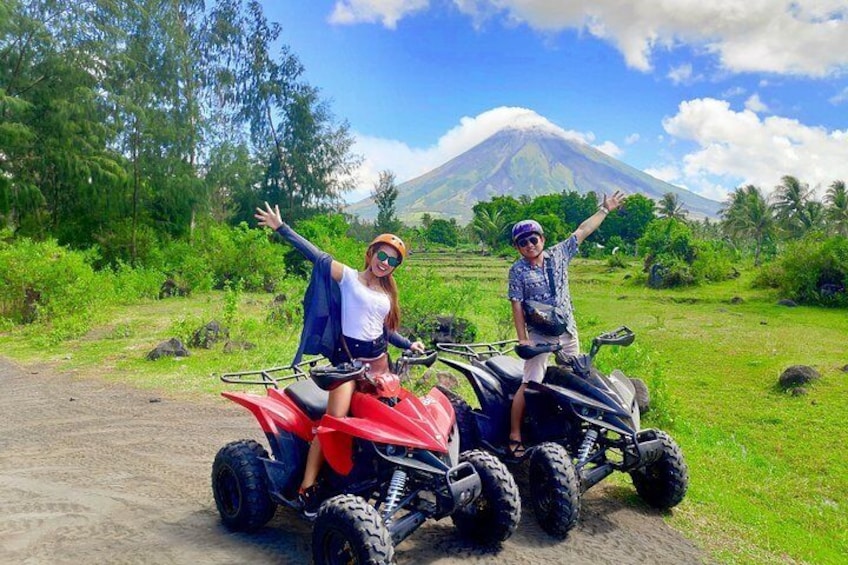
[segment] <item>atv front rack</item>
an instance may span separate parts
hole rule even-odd
[[[437,350],[470,359],[484,360],[494,356],[504,355],[514,350],[514,346],[519,341],[515,339],[492,342],[483,342],[466,344],[454,343],[440,343],[436,344]]]
[[[226,373],[220,375],[220,380],[229,384],[246,385],[260,385],[266,388],[283,388],[292,382],[310,378],[309,371],[320,363],[327,364],[327,359],[321,356],[303,361],[294,365],[275,367],[257,370]]]

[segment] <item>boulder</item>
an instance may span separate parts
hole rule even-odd
[[[224,338],[228,337],[228,329],[222,328],[218,322],[214,320],[208,323],[194,332],[189,342],[190,347],[210,349],[215,343]]]
[[[789,367],[783,371],[779,378],[779,385],[782,389],[786,390],[808,384],[820,378],[820,374],[814,368],[803,365],[795,365]]]
[[[782,299],[777,302],[778,306],[779,305],[790,307],[796,307],[797,305],[798,304],[794,301],[790,299]]]
[[[650,266],[648,281],[648,287],[657,289],[665,287],[665,278],[668,274],[668,270],[664,265],[657,263]]]
[[[240,351],[246,351],[254,349],[257,346],[251,342],[243,341],[239,341],[229,340],[224,344],[223,351],[225,353],[232,353]]]
[[[149,360],[155,360],[165,356],[178,357],[187,357],[191,354],[184,346],[180,339],[176,338],[170,338],[172,339],[160,343],[151,351],[150,351],[146,357]]]

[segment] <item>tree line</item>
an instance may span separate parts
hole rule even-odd
[[[125,260],[134,261],[144,240],[155,237],[190,238],[195,227],[205,221],[236,223],[252,218],[253,207],[264,199],[279,203],[287,218],[295,219],[336,207],[352,185],[351,173],[360,162],[351,152],[353,140],[346,122],[337,120],[318,90],[304,79],[304,66],[286,45],[279,46],[283,27],[267,20],[257,0],[6,0],[0,8],[0,223],[20,235],[40,239],[50,236],[78,248],[96,244],[116,250]]]

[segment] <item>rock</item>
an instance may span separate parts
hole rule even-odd
[[[744,302],[744,299],[738,296],[735,296],[731,298],[729,302],[732,304],[740,304]]]
[[[415,330],[408,333],[424,342],[434,345],[441,343],[472,343],[476,338],[477,330],[473,323],[464,318],[449,316],[427,316],[415,324]]]
[[[208,323],[194,332],[189,342],[189,347],[198,347],[207,349],[211,349],[214,344],[221,339],[228,336],[228,329],[222,328],[218,322],[213,320]]]
[[[841,368],[842,372],[844,372],[848,373],[848,364],[847,364]]]
[[[819,292],[822,297],[833,297],[837,295],[841,294],[845,292],[845,288],[842,284],[827,283],[823,284],[819,287]]]
[[[244,341],[238,341],[228,340],[224,345],[223,349],[224,353],[233,353],[239,351],[245,351],[254,349],[256,345],[250,342]]]
[[[796,307],[797,303],[792,300],[788,299],[782,299],[777,302],[778,306],[779,305],[790,307]]]
[[[188,357],[190,354],[181,341],[177,338],[171,338],[169,341],[162,342],[153,349],[146,357],[149,360],[155,360],[164,356],[181,357]]]
[[[779,386],[785,390],[811,383],[820,378],[820,373],[811,367],[802,365],[793,365],[784,370],[779,379]]]
[[[173,279],[169,278],[161,285],[159,293],[159,299],[176,296],[187,296],[189,292],[187,288],[181,286]]]
[[[789,393],[793,396],[803,396],[808,394],[808,390],[806,388],[802,387],[794,387],[790,389],[789,388]]]
[[[655,263],[650,268],[648,280],[648,287],[657,289],[665,286],[665,280],[664,280],[668,273],[668,269],[661,264]]]
[[[759,325],[766,325],[769,323],[765,320],[761,320],[759,323],[761,324]]]

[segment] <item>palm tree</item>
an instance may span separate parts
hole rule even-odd
[[[670,192],[666,192],[656,206],[658,216],[662,218],[673,218],[681,220],[685,220],[688,212],[684,208],[677,194]]]
[[[848,236],[848,193],[846,190],[845,182],[841,180],[836,180],[830,185],[825,196],[825,203],[827,204],[826,215],[828,220],[832,225],[835,232],[840,235],[844,236]]]
[[[763,243],[773,234],[775,225],[774,208],[768,204],[761,191],[752,184],[745,187],[738,188],[729,196],[727,204],[720,211],[723,221],[723,227],[726,233],[733,238],[753,240],[755,244],[754,261],[755,266],[759,266]]]
[[[808,215],[812,209],[807,208],[807,203],[810,199],[811,191],[808,185],[802,183],[793,176],[787,175],[781,178],[781,182],[776,188],[774,195],[774,209],[779,222],[785,230],[795,237],[801,237],[813,225],[813,218]]]
[[[472,225],[473,230],[490,249],[494,249],[497,245],[501,236],[506,231],[507,223],[500,210],[491,211],[487,209],[484,209],[475,215]]]

